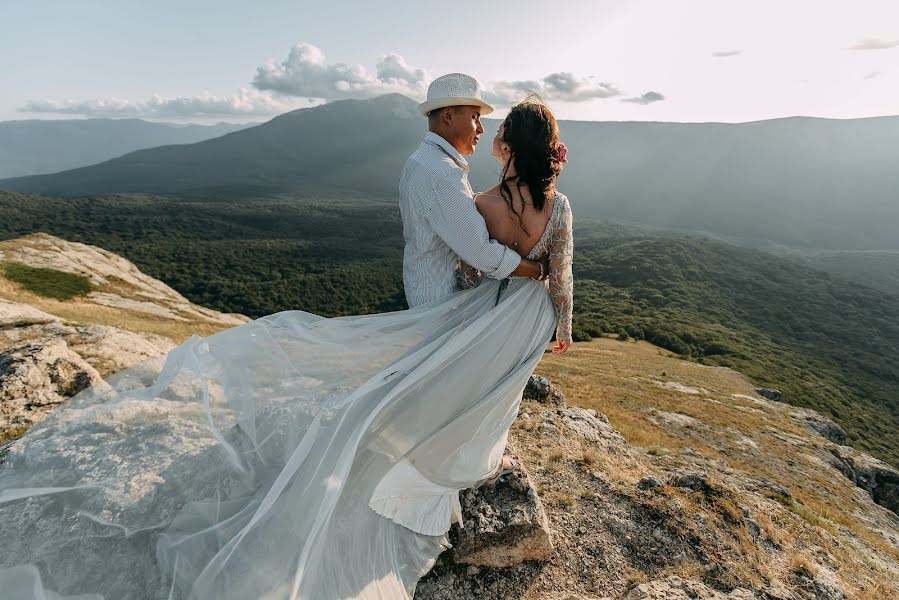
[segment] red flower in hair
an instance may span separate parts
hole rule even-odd
[[[560,141],[553,151],[552,154],[554,161],[563,164],[568,162],[567,157],[567,148],[565,144]]]

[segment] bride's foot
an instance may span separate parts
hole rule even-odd
[[[520,466],[521,462],[519,455],[503,455],[501,461],[500,467],[497,473],[483,481],[479,487],[493,488],[501,476],[512,472]]]

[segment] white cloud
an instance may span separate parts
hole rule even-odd
[[[876,38],[866,38],[847,48],[849,50],[879,50],[888,49],[896,47],[899,47],[899,39],[893,40],[887,40]]]
[[[273,115],[297,108],[297,97],[314,101],[372,97],[393,92],[424,100],[431,77],[426,70],[410,64],[404,57],[394,53],[386,53],[376,60],[374,73],[359,64],[329,63],[323,49],[308,43],[297,43],[290,50],[286,58],[280,62],[270,61],[257,68],[250,88],[242,88],[235,94],[228,96],[215,96],[208,94],[197,96],[167,97],[156,95],[145,101],[134,101],[115,98],[79,100],[31,100],[16,110],[20,112],[69,114],[88,116],[170,118]],[[568,72],[553,72],[539,79],[492,82],[485,85],[484,96],[487,101],[499,105],[507,105],[523,98],[527,92],[534,92],[547,101],[578,103],[625,96],[614,84]],[[663,94],[652,91],[641,96],[623,100],[644,105],[664,100]]]
[[[722,58],[727,57],[731,57],[739,55],[743,53],[743,50],[724,50],[722,51],[716,51],[712,53],[712,57],[720,57]]]
[[[665,100],[665,96],[663,94],[653,91],[649,91],[638,97],[622,99],[623,102],[628,102],[642,105],[646,105],[664,100]]]
[[[166,97],[156,94],[147,101],[133,101],[116,98],[79,100],[30,100],[23,106],[18,108],[16,112],[37,113],[53,113],[100,117],[204,117],[227,116],[268,116],[278,114],[296,108],[279,101],[270,96],[251,89],[241,88],[237,93],[229,96],[216,96],[209,94],[198,96]]]
[[[397,84],[404,83],[416,86],[420,86],[426,82],[427,75],[423,69],[413,67],[408,64],[402,56],[390,52],[379,60],[376,67],[378,80],[390,84]]]
[[[609,83],[603,82],[594,83],[589,79],[577,76],[569,72],[559,72],[548,75],[539,81],[532,80],[520,81],[500,81],[490,84],[484,96],[488,101],[500,104],[512,102],[531,90],[539,95],[545,100],[554,100],[566,102],[580,102],[619,96],[622,92]]]
[[[376,75],[370,74],[363,66],[338,63],[329,64],[323,51],[316,46],[306,43],[298,43],[291,49],[286,59],[278,63],[271,61],[259,67],[252,83],[257,89],[271,91],[284,95],[329,100],[354,97],[369,97],[394,92],[423,98],[426,93],[428,76],[424,70],[410,66],[403,57],[395,54],[387,54],[379,59],[376,66]]]

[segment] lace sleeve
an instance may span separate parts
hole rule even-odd
[[[458,259],[456,267],[456,286],[459,291],[476,287],[484,280],[484,274],[464,261]]]
[[[566,197],[560,195],[558,200],[563,202],[555,229],[552,244],[549,251],[550,258],[549,277],[549,291],[556,310],[557,320],[557,339],[571,341],[571,335],[573,300],[573,282],[572,265],[573,253],[572,214],[570,206]]]

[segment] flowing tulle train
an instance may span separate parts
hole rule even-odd
[[[555,312],[544,283],[513,277],[506,290],[497,280],[406,312],[327,319],[297,310],[277,313],[205,338],[193,336],[162,358],[134,366],[75,396],[15,443],[0,468],[0,568],[0,589],[30,590],[21,597],[34,600],[90,594],[90,599],[406,599],[448,544],[447,530],[461,515],[457,493],[496,471],[526,382],[555,329]]]

